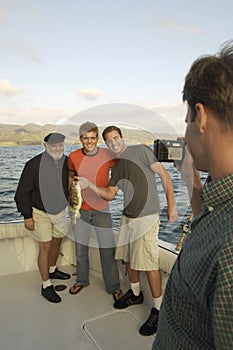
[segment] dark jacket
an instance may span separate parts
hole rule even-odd
[[[20,178],[16,193],[14,198],[19,212],[23,215],[25,219],[32,217],[32,207],[34,207],[50,214],[57,214],[66,208],[68,197],[68,175],[67,156],[64,155],[56,164],[50,155],[45,150],[44,152],[32,158],[26,163]]]

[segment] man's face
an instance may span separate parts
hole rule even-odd
[[[83,146],[84,152],[87,154],[91,154],[96,152],[97,145],[98,141],[98,138],[96,132],[92,131],[88,132],[83,133],[81,137],[80,136],[80,140]]]
[[[62,143],[53,144],[45,143],[47,152],[54,160],[55,161],[57,161],[61,159],[64,153],[64,142],[60,142]]]
[[[126,147],[124,140],[119,134],[116,130],[114,130],[106,134],[105,135],[105,142],[109,149],[116,154],[119,155],[123,152]]]

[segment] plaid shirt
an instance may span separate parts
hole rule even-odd
[[[191,227],[191,233],[187,235],[182,249],[174,266],[167,285],[161,308],[157,335],[154,342],[153,349],[172,350],[183,350],[233,349],[233,174],[223,179],[205,184],[200,193],[203,204],[203,209],[200,215],[193,220]]]

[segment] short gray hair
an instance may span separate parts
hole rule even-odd
[[[81,137],[85,132],[89,132],[91,131],[96,132],[97,137],[98,135],[98,128],[96,124],[92,122],[87,121],[87,122],[84,123],[80,126],[79,131],[79,136]]]

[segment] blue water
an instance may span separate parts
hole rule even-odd
[[[14,146],[8,147],[0,146],[0,216],[0,222],[8,222],[14,220],[18,221],[23,219],[18,212],[14,200],[14,195],[17,187],[18,181],[26,161],[43,151],[43,146]],[[177,222],[173,224],[168,224],[166,217],[166,199],[160,182],[157,180],[160,197],[161,211],[160,218],[161,222],[159,234],[159,238],[168,242],[175,244],[177,243],[182,232],[179,226],[186,223],[191,212],[186,189],[181,179],[179,174],[171,163],[164,163],[164,165],[171,177],[173,182],[176,201],[179,214],[179,218]],[[110,204],[110,208],[113,219],[113,223],[115,227],[119,226],[122,208],[122,195],[120,192]],[[74,145],[70,146],[66,146],[65,153],[68,155],[75,147]]]

